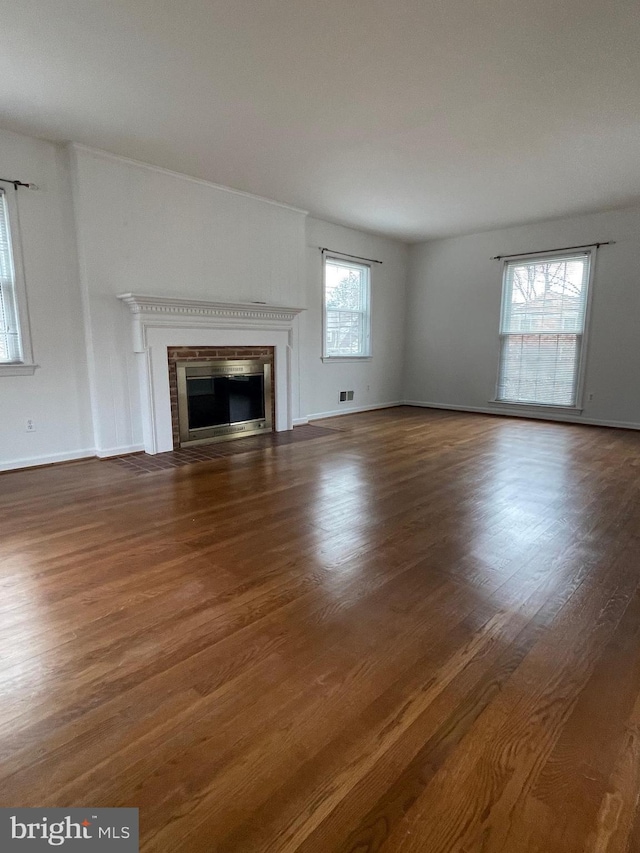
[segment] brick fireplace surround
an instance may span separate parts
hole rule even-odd
[[[274,347],[189,347],[169,346],[167,349],[168,361],[172,427],[174,450],[180,447],[178,412],[178,395],[176,361],[223,361],[237,359],[259,358],[271,365],[271,406],[272,424],[275,424],[275,388]]]

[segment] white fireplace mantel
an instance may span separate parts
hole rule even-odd
[[[142,407],[143,437],[146,452],[153,454],[173,449],[167,348],[171,346],[198,347],[219,346],[270,346],[274,348],[275,392],[275,430],[282,431],[293,428],[293,409],[294,383],[293,360],[297,345],[296,317],[305,309],[259,303],[229,303],[127,293],[117,296],[131,311],[134,352],[139,353],[139,376]]]
[[[304,309],[291,307],[269,305],[265,303],[228,303],[169,297],[123,293],[116,297],[129,307],[133,318],[134,352],[144,352],[146,348],[146,330],[148,326],[175,325],[178,318],[188,319],[190,325],[194,324],[208,326],[213,323],[244,327],[265,323],[272,324],[292,324],[296,316]]]

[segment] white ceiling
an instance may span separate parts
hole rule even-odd
[[[640,199],[640,7],[638,0],[49,0],[0,0],[0,122],[4,127],[55,140],[73,140],[308,209],[317,216],[410,240],[460,233],[634,203]]]

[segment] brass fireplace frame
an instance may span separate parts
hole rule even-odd
[[[181,447],[229,440],[252,435],[263,434],[272,430],[271,364],[262,359],[231,359],[227,360],[176,361],[176,372],[178,396],[178,416]],[[189,429],[187,379],[193,377],[205,378],[212,377],[231,377],[240,375],[259,375],[263,376],[264,418],[226,424]]]

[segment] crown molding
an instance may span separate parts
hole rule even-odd
[[[109,152],[102,149],[96,148],[75,142],[69,142],[68,147],[74,151],[84,153],[99,158],[150,171],[170,177],[209,187],[216,190],[250,199],[294,212],[305,216],[309,215],[309,211],[259,195],[218,184],[204,179],[142,161]]]

